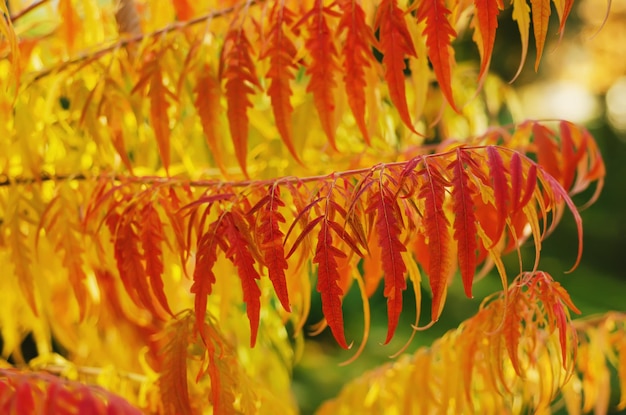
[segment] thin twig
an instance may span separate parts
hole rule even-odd
[[[90,59],[98,59],[112,52],[128,45],[140,42],[146,38],[155,38],[174,31],[182,30],[188,27],[213,19],[225,16],[233,12],[237,6],[233,6],[220,10],[211,12],[184,22],[176,22],[165,27],[149,33],[135,35],[128,38],[117,41],[113,44],[95,51],[84,52],[73,58],[65,61],[56,67],[45,69],[39,72],[34,76],[33,81],[37,81],[55,72],[63,71],[68,67]],[[251,1],[251,4],[259,4],[264,0]]]
[[[50,0],[40,0],[33,3],[14,15],[11,15],[10,18],[11,22],[15,23],[18,20],[23,17],[27,14],[48,2]]]

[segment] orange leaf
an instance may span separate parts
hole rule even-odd
[[[213,271],[213,267],[217,260],[217,251],[218,245],[225,243],[221,240],[223,232],[221,219],[209,225],[209,229],[198,240],[197,245],[196,262],[193,277],[193,284],[191,287],[190,292],[195,294],[194,306],[198,330],[201,334],[207,308],[207,298],[211,294],[213,285],[216,281],[216,277]]]
[[[402,10],[398,6],[396,0],[383,0],[379,6],[376,14],[375,29],[379,31],[380,41],[380,48],[383,55],[382,61],[385,67],[385,78],[389,91],[390,99],[397,109],[402,121],[412,132],[416,133],[409,113],[406,98],[404,68],[405,70],[405,56],[417,56]]]
[[[532,14],[533,27],[536,45],[537,54],[536,58],[535,69],[537,72],[542,55],[545,43],[551,10],[550,5],[550,0],[531,0]]]
[[[345,349],[349,349],[345,338],[341,299],[344,294],[338,284],[341,277],[338,271],[338,265],[336,257],[346,257],[344,252],[333,246],[333,242],[330,228],[327,220],[323,220],[321,223],[315,255],[313,259],[313,263],[318,264],[318,276],[317,289],[321,296],[323,313],[334,336],[339,345]]]
[[[306,71],[310,78],[306,91],[313,94],[314,103],[319,116],[322,127],[331,147],[336,150],[334,112],[335,108],[333,91],[336,86],[334,74],[338,69],[337,58],[337,51],[335,45],[335,36],[327,22],[325,15],[328,11],[323,5],[323,0],[316,0],[314,7],[305,17],[312,17],[309,27],[310,36],[305,43],[311,57],[311,61]]]
[[[280,228],[280,223],[285,223],[285,217],[277,210],[285,205],[280,198],[280,190],[278,186],[271,186],[269,190],[269,194],[259,201],[251,210],[247,215],[253,215],[256,211],[260,211],[256,219],[261,222],[255,233],[258,240],[258,246],[263,254],[263,260],[277,296],[283,307],[286,311],[290,312],[290,307],[285,275],[285,271],[288,267],[283,246],[283,241],[284,235]]]
[[[165,415],[190,415],[194,413],[191,407],[188,387],[187,360],[188,348],[191,338],[191,326],[189,317],[183,317],[169,326],[163,352],[163,362],[161,372],[159,376],[160,396]],[[215,389],[220,389],[216,385]],[[204,316],[202,322],[204,322]]]
[[[270,58],[270,68],[265,76],[271,80],[267,93],[271,100],[276,126],[283,141],[294,158],[299,161],[293,142],[292,124],[291,117],[293,110],[290,100],[292,92],[290,83],[296,78],[294,72],[297,68],[296,61],[297,50],[285,31],[283,26],[291,24],[295,15],[281,2],[276,2],[270,13],[271,28],[267,37],[268,47],[259,59]]]
[[[406,281],[405,277],[407,269],[401,254],[407,250],[399,238],[403,227],[401,211],[398,204],[389,188],[387,183],[383,183],[381,177],[377,191],[373,196],[367,211],[376,211],[376,227],[377,241],[381,251],[381,260],[384,273],[384,294],[387,299],[388,329],[385,344],[389,343],[395,332],[402,309],[403,297],[403,292],[406,288]]]
[[[255,267],[255,262],[249,249],[251,244],[246,235],[242,233],[244,222],[243,218],[236,216],[234,212],[229,212],[224,215],[225,230],[224,231],[225,237],[229,244],[229,248],[226,252],[226,257],[231,260],[237,268],[242,288],[244,301],[247,307],[247,314],[250,324],[251,335],[250,346],[254,347],[257,338],[260,315],[260,297],[261,293],[256,280],[260,280],[260,276]]]
[[[356,0],[343,0],[340,4],[342,11],[341,19],[338,24],[338,35],[345,30],[347,33],[342,52],[344,56],[343,66],[345,89],[349,105],[358,127],[365,141],[369,145],[371,141],[365,120],[366,97],[365,92],[366,85],[364,68],[371,66],[370,62],[374,59],[371,48],[376,42],[372,32],[365,19],[365,13]]]
[[[512,18],[517,21],[522,47],[520,63],[517,71],[513,79],[517,78],[521,72],[527,56],[529,42],[530,12],[530,8],[528,5],[526,0],[512,0],[513,6]]]
[[[145,270],[150,282],[151,287],[154,294],[161,307],[171,315],[173,315],[169,307],[165,293],[162,277],[164,268],[162,260],[163,255],[161,246],[164,240],[163,226],[158,213],[150,203],[147,203],[140,213],[142,219],[139,236],[144,253],[145,265]]]
[[[194,15],[194,9],[192,5],[188,0],[173,0],[173,4],[176,14],[177,20],[182,21],[186,21],[191,19]]]
[[[477,192],[464,167],[465,163],[474,167],[475,161],[471,159],[471,155],[460,149],[456,149],[457,159],[449,164],[448,169],[452,170],[453,175],[452,180],[452,193],[454,216],[454,238],[457,242],[458,246],[458,256],[459,266],[466,295],[471,298],[472,296],[472,286],[477,260],[476,253],[477,247],[476,234],[477,236],[476,219],[472,200]]]
[[[498,240],[503,233],[509,208],[508,204],[509,200],[507,179],[505,174],[507,172],[500,154],[496,148],[492,146],[488,146],[487,148],[489,171],[494,192],[495,202],[495,206],[497,213],[497,221],[495,235],[497,239],[493,239],[493,245],[497,244]]]
[[[418,9],[418,21],[425,21],[426,26],[423,33],[426,37],[426,41],[429,58],[433,66],[434,71],[440,87],[448,102],[455,111],[459,111],[455,105],[454,100],[451,83],[451,65],[454,59],[451,53],[451,39],[456,38],[456,32],[452,27],[447,17],[451,12],[446,8],[444,0],[424,0],[420,2]]]
[[[230,30],[225,38],[223,52],[223,60],[222,64],[224,68],[222,75],[226,80],[227,115],[236,157],[243,173],[247,176],[246,163],[249,121],[246,110],[253,105],[247,95],[254,93],[253,87],[261,88],[256,75],[255,64],[252,59],[252,46],[246,36],[245,30]]]
[[[424,224],[429,257],[429,279],[433,297],[431,316],[433,321],[437,321],[441,313],[446,296],[450,264],[449,256],[450,246],[450,239],[448,229],[448,223],[443,206],[446,192],[445,187],[447,182],[436,164],[424,159],[424,168],[421,172],[425,182],[419,192],[419,196],[424,198]]]
[[[207,142],[208,147],[212,153],[212,156],[221,172],[225,174],[227,170],[224,164],[221,146],[221,132],[219,116],[221,111],[220,100],[221,93],[220,84],[217,79],[213,77],[209,68],[206,64],[202,72],[203,74],[198,80],[194,90],[196,97],[194,104],[201,121],[202,126]]]
[[[495,42],[496,30],[498,26],[497,18],[499,13],[498,4],[492,0],[474,0],[476,16],[478,20],[478,29],[482,39],[481,60],[481,66],[479,76],[480,80],[486,75],[491,59],[493,51],[493,47]]]
[[[170,131],[168,111],[169,105],[166,95],[172,95],[163,84],[162,77],[162,73],[158,64],[152,75],[150,85],[150,117],[162,162],[166,171],[168,171],[170,163]]]

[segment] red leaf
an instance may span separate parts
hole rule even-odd
[[[424,158],[424,168],[421,173],[424,177],[425,182],[418,195],[424,199],[424,224],[429,256],[429,279],[433,296],[431,316],[433,321],[437,321],[441,313],[447,292],[448,274],[450,266],[449,253],[450,239],[448,229],[448,223],[443,206],[445,198],[445,189],[446,181],[436,165]]]
[[[285,271],[288,267],[283,246],[284,233],[280,229],[280,223],[285,223],[285,217],[277,210],[281,207],[285,206],[284,202],[280,199],[280,190],[278,186],[270,186],[269,194],[255,205],[247,215],[253,214],[258,211],[257,221],[260,221],[260,226],[256,229],[256,234],[259,241],[258,246],[263,255],[264,264],[268,271],[269,277],[272,283],[277,296],[286,311],[291,312],[285,276]]]
[[[383,0],[379,6],[376,14],[375,29],[379,31],[380,47],[383,57],[382,61],[385,67],[385,78],[389,91],[390,98],[397,109],[400,117],[403,122],[412,132],[416,133],[409,113],[406,98],[404,69],[405,65],[404,59],[407,55],[417,57],[416,52],[401,9],[397,6],[397,0]]]
[[[365,13],[356,0],[343,0],[340,4],[342,11],[341,19],[338,24],[338,35],[345,30],[347,33],[342,52],[344,56],[343,66],[345,89],[349,105],[357,125],[367,144],[371,142],[365,120],[365,110],[366,106],[365,89],[366,85],[364,68],[371,66],[370,62],[374,59],[371,48],[376,42],[373,34],[365,19]]]
[[[230,30],[224,40],[223,61],[224,70],[222,76],[226,81],[227,116],[236,157],[243,173],[247,176],[246,162],[249,120],[247,114],[247,109],[253,106],[248,95],[254,93],[254,87],[260,88],[255,69],[255,64],[252,59],[252,46],[243,30]]]
[[[537,156],[537,160],[540,166],[544,168],[547,172],[560,182],[562,178],[560,165],[558,157],[560,152],[558,147],[554,140],[553,141],[554,134],[550,129],[538,123],[534,123],[532,128],[534,139],[534,143]]]
[[[476,252],[477,248],[477,242],[476,238],[477,232],[474,210],[473,198],[477,193],[463,164],[474,164],[470,154],[460,149],[456,149],[457,159],[451,163],[447,168],[453,171],[452,182],[452,193],[454,216],[454,238],[457,242],[458,248],[458,256],[459,266],[466,295],[471,298],[472,296],[472,285],[477,262]]]
[[[162,275],[164,269],[162,259],[163,255],[161,246],[164,240],[163,230],[163,226],[158,213],[151,204],[146,204],[141,213],[142,221],[140,229],[140,239],[144,253],[145,265],[145,271],[150,280],[152,290],[161,307],[172,316],[164,290]]]
[[[401,254],[407,250],[400,240],[400,236],[403,226],[401,212],[393,194],[381,179],[378,191],[373,196],[367,211],[376,211],[376,221],[375,226],[378,244],[381,250],[381,259],[384,276],[384,294],[387,299],[388,329],[385,345],[389,342],[394,335],[402,308],[403,299],[402,295],[407,286],[405,276],[407,269]]]
[[[334,74],[338,69],[337,58],[337,52],[334,41],[335,36],[328,24],[325,15],[328,11],[323,5],[323,0],[316,0],[314,7],[307,16],[312,17],[309,28],[310,35],[305,44],[311,56],[311,61],[306,71],[310,78],[306,91],[312,93],[315,106],[319,116],[322,127],[332,148],[336,150],[334,112],[335,108],[333,91],[336,86]]]
[[[196,262],[193,277],[193,283],[189,291],[195,294],[194,306],[196,317],[196,324],[201,334],[205,318],[207,307],[207,299],[212,291],[212,287],[216,280],[213,268],[217,260],[217,246],[224,243],[220,239],[223,233],[223,223],[219,218],[216,222],[212,223],[208,230],[198,240],[197,245]]]
[[[338,284],[341,277],[338,271],[338,265],[336,257],[345,257],[346,255],[340,250],[333,246],[333,242],[330,229],[327,220],[323,220],[318,236],[318,240],[315,255],[313,259],[313,263],[318,265],[318,276],[317,289],[321,296],[323,313],[334,336],[339,345],[345,349],[349,349],[345,338],[341,299],[344,294]]]
[[[293,142],[291,115],[293,110],[290,100],[292,93],[290,84],[295,78],[294,72],[297,68],[296,61],[297,50],[285,31],[284,26],[291,24],[294,19],[294,14],[281,2],[276,2],[270,13],[270,20],[273,24],[267,37],[267,48],[260,58],[264,59],[270,57],[270,68],[265,76],[271,80],[267,93],[271,100],[276,126],[283,141],[294,158],[299,161]]]
[[[260,279],[260,275],[255,268],[255,261],[249,250],[250,242],[246,236],[242,233],[242,229],[244,222],[243,218],[237,217],[234,212],[229,212],[224,215],[225,228],[224,232],[229,244],[229,248],[225,255],[237,268],[242,288],[244,301],[247,307],[247,314],[250,324],[251,335],[250,346],[254,347],[257,338],[260,315],[260,298],[261,292],[256,281]]]
[[[489,169],[495,198],[495,205],[497,213],[497,224],[493,242],[494,246],[503,233],[509,207],[507,204],[509,198],[508,193],[507,180],[505,175],[506,169],[500,154],[496,148],[492,146],[487,147]]]
[[[481,62],[479,77],[481,79],[486,75],[492,56],[495,40],[496,30],[498,26],[497,18],[499,13],[498,4],[492,0],[474,0],[476,17],[477,17],[478,21],[480,35],[482,39]]]
[[[452,27],[447,17],[451,12],[446,8],[444,0],[422,0],[418,8],[418,21],[426,20],[426,26],[423,33],[426,37],[426,42],[428,51],[428,55],[431,62],[440,87],[449,104],[458,112],[454,100],[451,83],[451,64],[453,61],[451,54],[451,39],[456,38],[456,33]]]
[[[124,217],[117,212],[112,212],[107,219],[107,224],[113,237],[114,245],[114,254],[121,280],[126,291],[135,304],[148,308],[155,315],[159,314],[155,308],[153,302],[150,292],[150,288],[146,276],[142,262],[142,255],[139,250],[139,246],[140,240],[135,229],[137,225],[133,217],[133,212],[125,212]]]
[[[182,21],[186,21],[191,19],[194,15],[194,10],[192,4],[190,4],[189,0],[173,0],[173,4],[176,14],[177,20]]]

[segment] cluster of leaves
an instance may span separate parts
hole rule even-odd
[[[53,4],[41,1],[12,16],[2,1],[2,50],[11,58],[0,62],[0,79],[9,86],[0,92],[0,109],[11,117],[0,129],[0,241],[0,262],[12,265],[0,282],[2,355],[24,366],[19,343],[31,332],[41,356],[51,355],[53,337],[76,369],[108,366],[132,379],[133,387],[124,388],[103,371],[83,382],[101,384],[146,411],[163,414],[296,412],[288,384],[311,303],[313,275],[321,298],[324,321],[341,347],[350,348],[344,331],[343,298],[355,282],[363,298],[364,346],[369,334],[369,299],[382,283],[389,321],[385,342],[392,340],[403,310],[403,293],[411,284],[417,301],[416,327],[420,317],[422,273],[428,277],[432,324],[441,316],[450,279],[459,271],[468,297],[478,269],[498,268],[504,292],[455,333],[443,338],[432,348],[439,357],[432,362],[444,388],[449,378],[437,361],[457,365],[464,387],[427,393],[434,406],[454,394],[459,409],[472,406],[486,388],[495,394],[479,405],[546,408],[564,379],[534,388],[519,379],[561,368],[571,374],[575,344],[568,309],[575,310],[561,286],[537,269],[542,242],[568,210],[572,213],[582,242],[582,221],[570,197],[596,185],[593,202],[601,188],[605,169],[594,140],[585,129],[566,122],[524,122],[505,127],[485,128],[502,109],[508,88],[487,75],[502,1],[416,1],[404,7],[397,1],[218,1],[199,6],[187,0],[122,2],[118,9],[103,7],[99,2],[62,0]],[[85,405],[113,413],[127,410],[116,398],[100,397],[98,389],[27,372],[2,371],[3,399],[15,413],[45,405],[49,395],[77,391],[67,410]],[[547,32],[551,1],[513,1],[513,16],[520,28],[524,61],[528,44],[531,9],[539,62]],[[452,42],[469,22],[481,57],[480,68],[468,77],[455,61]],[[519,278],[510,286],[502,257],[531,237],[537,256],[528,274],[520,256]],[[554,0],[562,31],[574,0]],[[590,374],[607,366],[579,367],[585,391],[596,390]],[[42,10],[58,19],[51,33],[36,14]],[[603,402],[603,396],[585,392],[584,408]],[[435,123],[441,143],[423,146]],[[565,401],[573,408],[580,393],[574,386]],[[506,403],[512,391],[519,391],[524,403]],[[494,368],[498,361],[478,357],[501,356],[508,366]],[[461,341],[476,353],[454,353]],[[477,342],[490,332],[492,341]],[[590,330],[589,347],[597,341]]]

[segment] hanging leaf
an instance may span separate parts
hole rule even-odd
[[[254,87],[261,88],[256,73],[255,65],[252,58],[253,48],[247,37],[246,32],[242,29],[237,30],[233,29],[228,32],[224,41],[221,77],[227,81],[225,86],[227,105],[227,116],[236,157],[243,173],[247,176],[246,160],[247,156],[248,134],[249,121],[247,111],[252,105],[248,95],[255,93]]]
[[[271,100],[273,113],[277,129],[284,143],[295,160],[300,161],[294,145],[292,122],[291,117],[293,110],[290,100],[292,93],[291,83],[295,78],[294,72],[297,68],[296,61],[297,50],[285,28],[294,22],[294,13],[281,2],[276,2],[271,10],[269,18],[272,23],[267,37],[265,50],[260,59],[270,59],[270,67],[265,77],[271,81],[267,93]]]
[[[401,9],[397,6],[397,0],[383,0],[378,7],[374,28],[379,31],[380,46],[383,57],[382,61],[385,68],[384,74],[390,98],[397,110],[402,121],[412,132],[416,133],[407,105],[405,78],[404,74],[405,64],[405,57],[409,56],[416,57],[416,52]]]
[[[328,8],[324,7],[323,0],[316,0],[313,9],[304,17],[310,19],[308,29],[310,35],[305,44],[311,59],[306,72],[310,77],[306,91],[313,94],[314,103],[324,132],[327,137],[332,148],[337,150],[335,139],[335,105],[333,96],[336,85],[334,74],[339,70],[337,62],[337,52],[335,44],[335,35],[328,24],[326,14],[330,13]]]
[[[426,43],[428,51],[428,56],[432,65],[440,87],[447,101],[455,111],[459,111],[456,106],[452,90],[451,79],[451,72],[454,59],[451,53],[451,40],[457,36],[448,19],[450,12],[446,7],[444,0],[424,0],[419,3],[418,10],[418,21],[425,21],[426,26],[423,33],[426,37]]]
[[[365,68],[370,68],[374,58],[370,48],[377,43],[370,28],[367,24],[365,13],[357,1],[353,0],[343,0],[340,5],[342,11],[341,18],[338,24],[338,35],[346,31],[346,38],[342,48],[345,91],[349,105],[358,127],[366,143],[371,145],[371,140],[365,119],[366,105],[365,91],[366,87]]]

